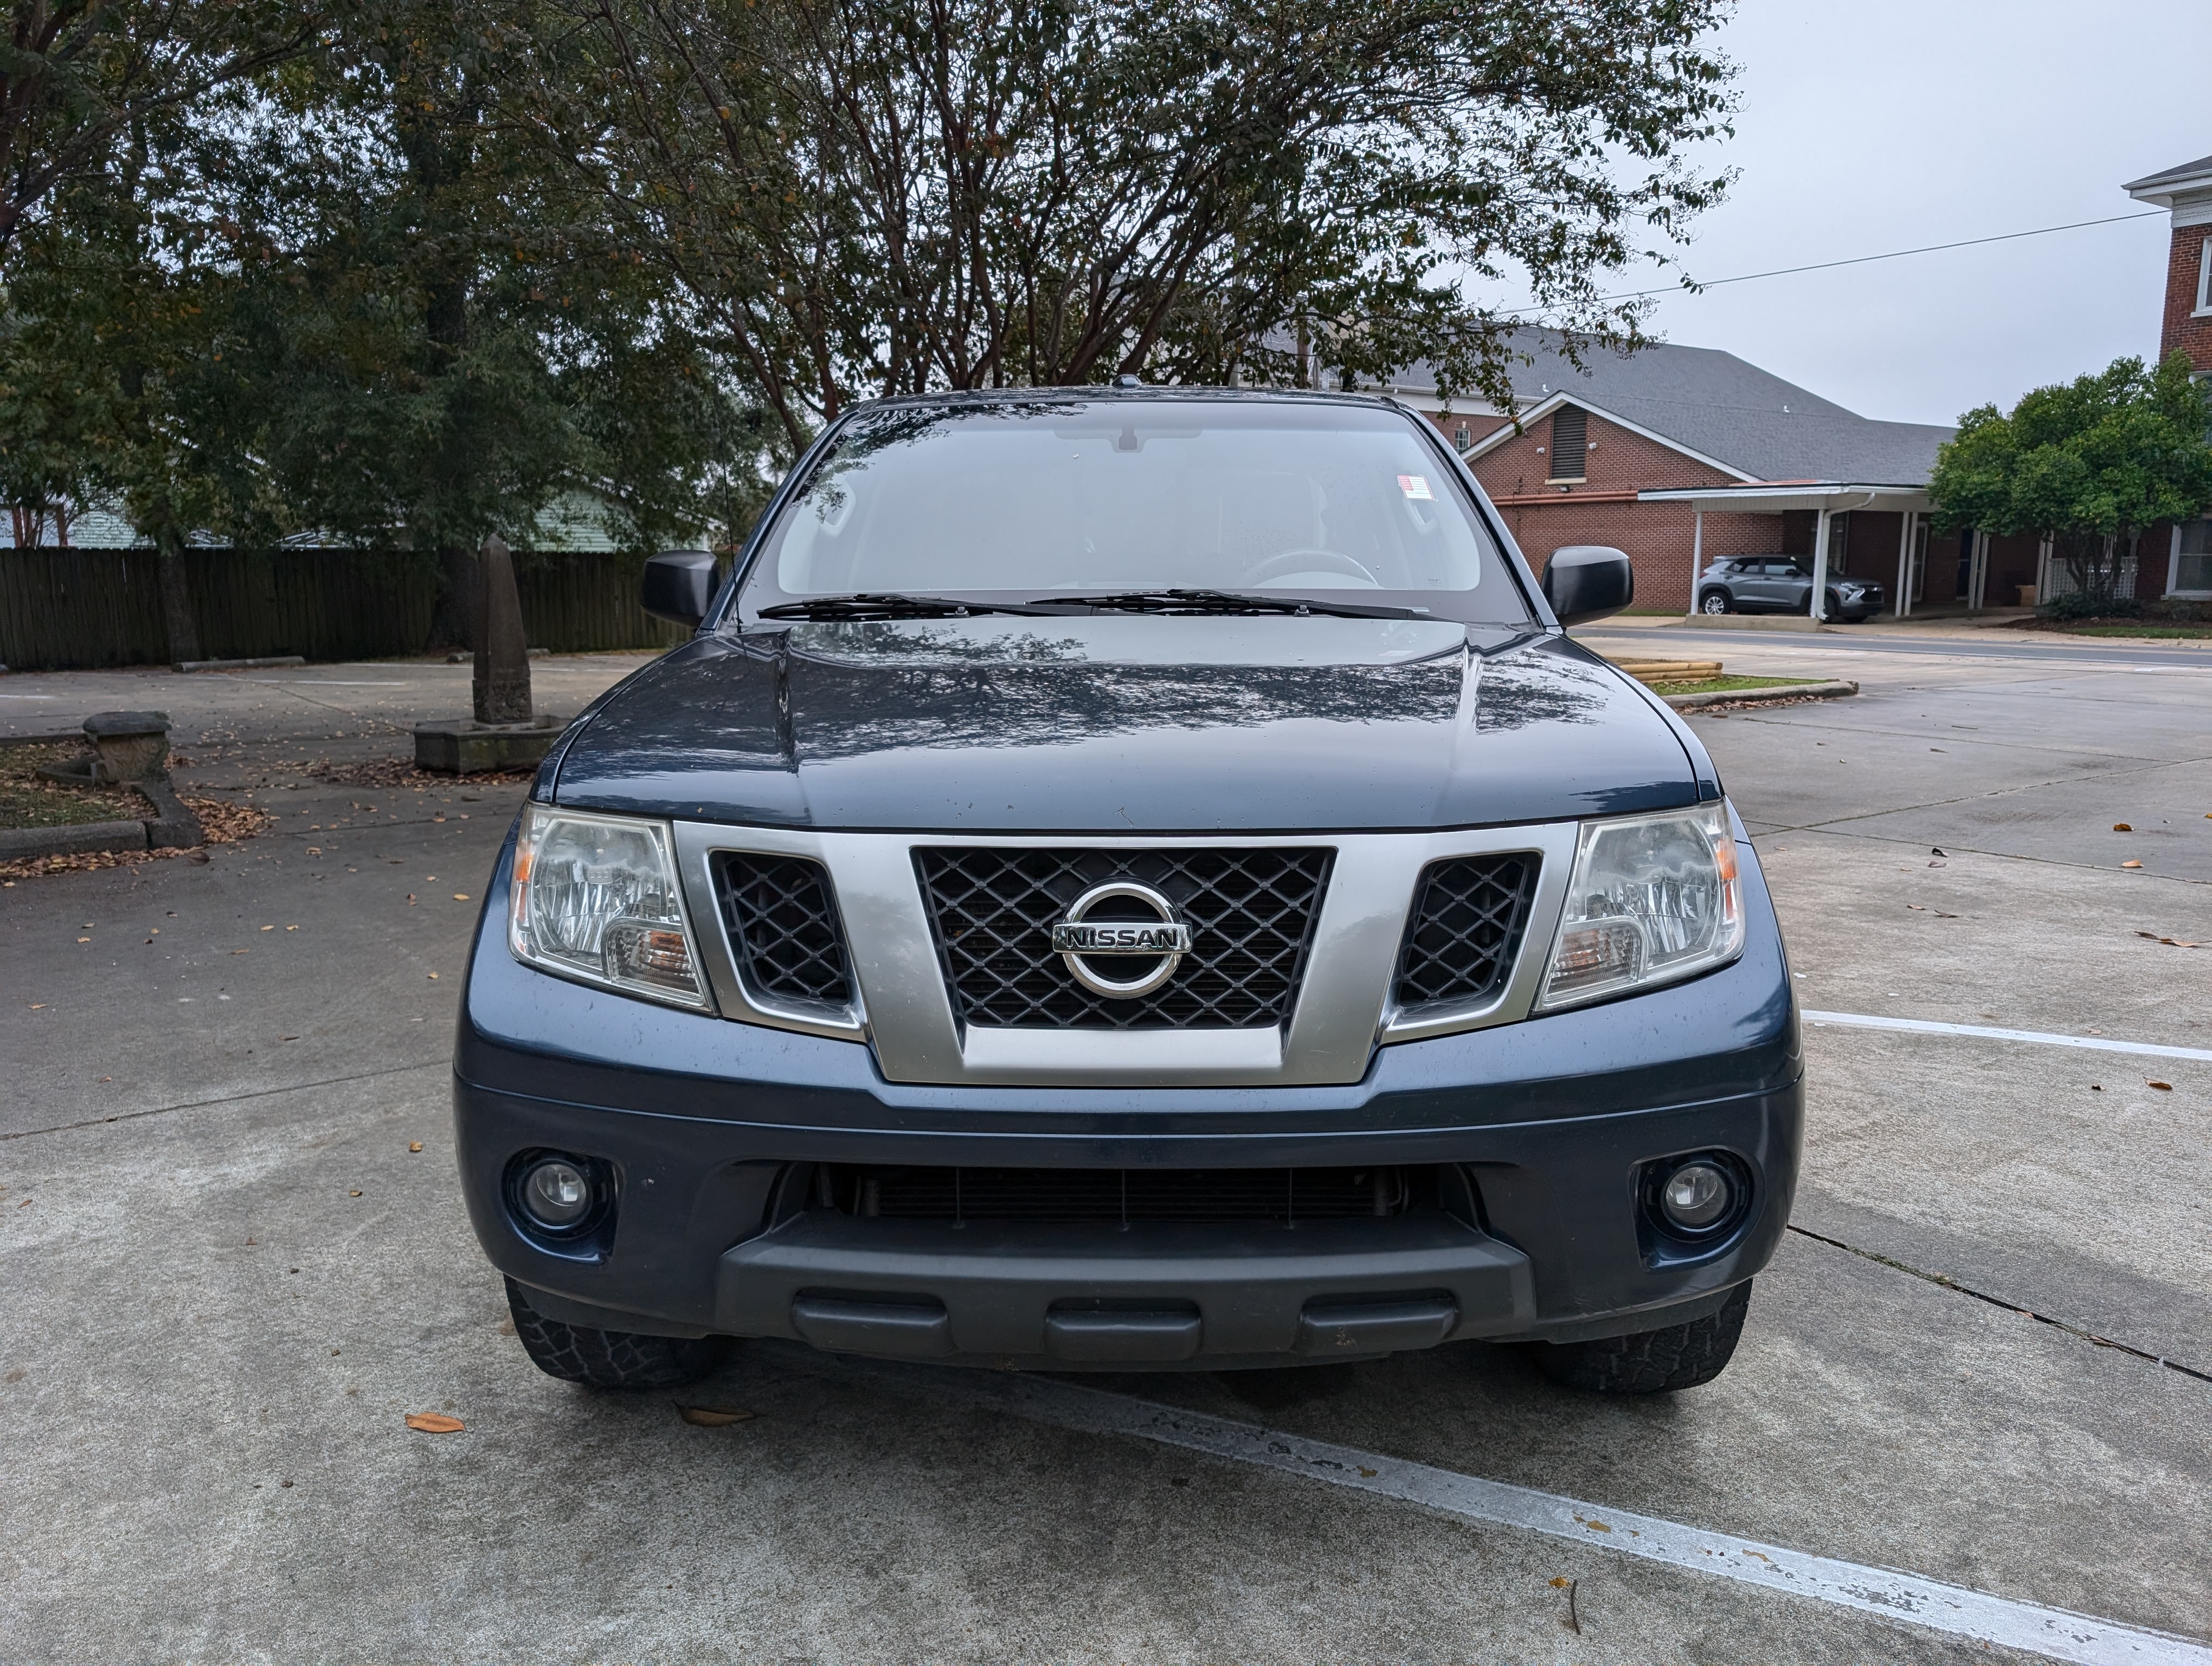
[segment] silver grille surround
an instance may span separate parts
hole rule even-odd
[[[1530,1012],[1564,903],[1578,824],[1575,822],[1419,833],[1098,836],[1077,834],[993,835],[830,832],[679,821],[672,824],[679,873],[698,931],[696,946],[724,1018],[872,1046],[885,1079],[907,1084],[1081,1087],[1310,1085],[1354,1084],[1365,1074],[1374,1047],[1515,1022]],[[1054,849],[1331,848],[1336,853],[1287,1025],[1243,1030],[1025,1030],[961,1025],[956,1018],[913,857],[915,848],[969,845]],[[1500,991],[1484,1001],[1399,1012],[1389,1000],[1406,927],[1425,868],[1443,859],[1512,852],[1533,852],[1541,862],[1516,961]],[[843,926],[857,999],[843,1011],[776,1002],[746,987],[716,902],[710,857],[721,849],[805,857],[823,864]]]

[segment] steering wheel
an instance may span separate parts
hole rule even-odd
[[[1378,577],[1354,559],[1340,552],[1313,547],[1300,547],[1282,551],[1265,560],[1241,575],[1237,581],[1243,587],[1261,587],[1272,579],[1291,572],[1323,570],[1355,577],[1373,588],[1382,588]]]

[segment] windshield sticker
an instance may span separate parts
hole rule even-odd
[[[1433,501],[1433,494],[1425,477],[1418,475],[1399,475],[1398,483],[1405,497],[1413,500]]]

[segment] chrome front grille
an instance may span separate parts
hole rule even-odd
[[[1487,1000],[1500,992],[1514,965],[1539,874],[1541,859],[1534,851],[1459,858],[1432,864],[1423,872],[1399,961],[1393,992],[1395,1003],[1402,1010]]]
[[[1334,852],[1314,848],[1074,848],[954,846],[915,848],[914,857],[956,1018],[965,1024],[1012,1029],[1247,1029],[1279,1025],[1288,1018],[1306,962]],[[1079,984],[1051,945],[1051,928],[1085,891],[1116,879],[1135,880],[1167,897],[1191,932],[1191,948],[1169,982],[1148,994],[1126,1000],[1101,995]]]

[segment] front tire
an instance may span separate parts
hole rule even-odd
[[[1730,599],[1725,592],[1713,589],[1704,593],[1699,599],[1699,611],[1704,614],[1711,616],[1728,615],[1732,610]]]
[[[1649,1331],[1571,1344],[1535,1344],[1533,1351],[1539,1368],[1553,1382],[1591,1392],[1621,1395],[1671,1393],[1712,1381],[1727,1365],[1740,1340],[1753,1285],[1747,1281],[1735,1287],[1721,1309],[1699,1319]]]
[[[702,1379],[714,1371],[727,1346],[725,1337],[684,1338],[599,1329],[558,1322],[536,1312],[514,1279],[504,1280],[516,1333],[532,1363],[549,1376],[602,1389],[647,1389],[681,1387]]]

